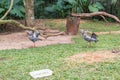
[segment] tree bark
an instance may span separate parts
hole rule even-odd
[[[25,10],[26,16],[25,14],[26,26],[29,26],[34,27],[34,19],[35,21],[34,14],[34,0],[24,0]]]
[[[79,25],[80,21],[80,19],[81,18],[77,17],[68,16],[67,19],[66,25],[67,31],[65,32],[69,35],[76,35],[78,32]]]

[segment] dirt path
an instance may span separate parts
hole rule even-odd
[[[13,33],[5,35],[0,35],[0,50],[13,49],[18,49],[29,48],[33,46],[33,44],[28,38],[26,33],[24,32],[16,32],[18,33]],[[44,46],[54,44],[68,44],[72,43],[71,38],[73,37],[69,36],[53,36],[55,37],[50,37],[46,39],[42,38],[44,40],[40,41],[37,41],[36,43],[36,47],[40,46]]]

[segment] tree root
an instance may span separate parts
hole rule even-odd
[[[44,35],[44,33],[42,34],[40,34],[40,36],[45,38],[46,39],[49,37],[53,36],[64,35],[67,33],[63,32],[52,32],[54,33],[50,32],[52,33],[46,33],[46,31]]]
[[[53,36],[64,35],[65,33],[66,32],[61,32],[57,30],[51,30],[46,28],[42,28],[38,27],[40,28],[34,27],[29,27],[25,26],[22,24],[14,20],[0,20],[0,24],[8,24],[6,23],[14,25],[23,29],[28,30],[33,30],[31,31],[38,30],[42,30],[43,33],[39,32],[41,33],[40,36],[44,37],[46,39],[49,37]]]

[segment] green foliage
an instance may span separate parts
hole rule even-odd
[[[0,13],[1,13],[6,9],[1,8],[0,9]]]
[[[44,4],[45,6],[45,1],[43,0],[34,0],[34,8],[35,16],[36,20],[38,18],[44,18],[45,17],[44,14],[44,6],[45,8]]]
[[[97,12],[101,10],[105,10],[104,9],[103,5],[99,2],[95,1],[97,2],[90,2],[90,0],[77,0],[77,5],[79,6],[75,6],[79,8],[77,9],[78,11],[75,12],[82,12],[86,13],[93,12]],[[79,10],[79,9],[80,9],[81,10]]]
[[[111,0],[111,4],[114,5],[116,4],[117,0]]]
[[[105,12],[112,14],[120,18],[119,13],[120,9],[119,11],[120,7],[120,0],[104,0],[100,2],[103,4],[103,5],[105,9]],[[107,20],[112,21],[114,21],[110,19],[110,18]]]
[[[88,6],[90,5],[90,0],[77,0],[78,5],[77,3],[78,6],[79,4],[79,8],[82,9],[82,12],[87,13],[89,12]],[[77,12],[78,12],[78,11],[77,10]]]
[[[119,11],[120,13],[119,9],[120,1],[118,0],[49,0],[51,1],[47,0],[35,0],[35,14],[36,18],[64,18],[72,12],[77,13],[85,13],[94,12],[101,11],[105,10],[104,11],[109,13],[112,14],[117,15],[119,18]]]
[[[14,0],[14,4],[12,9],[6,18],[13,18],[11,19],[18,18],[16,19],[24,18],[25,12],[25,10],[23,6],[23,0]],[[4,14],[9,8],[11,0],[3,0],[1,1],[0,2],[0,17],[4,15]]]
[[[97,3],[94,3],[90,5],[89,4],[89,8],[90,12],[97,12],[101,10],[105,10],[104,9],[103,5],[99,2],[95,2]]]
[[[15,7],[17,8],[13,8],[10,12],[11,15],[14,15],[19,18],[24,18],[25,13],[24,15],[25,11],[25,10],[23,6],[20,6],[16,5]]]
[[[70,14],[71,12],[78,13],[84,13],[95,12],[104,10],[104,11],[117,16],[120,18],[120,9],[119,11],[120,5],[119,7],[120,3],[120,0],[33,0],[35,1],[34,4],[35,18],[64,18]],[[14,0],[14,4],[13,8],[8,15],[7,18],[18,19],[23,19],[25,16],[25,10],[23,4],[23,0]],[[11,0],[1,0],[0,3],[0,17],[2,17],[4,13],[8,10],[10,3]]]
[[[45,15],[52,14],[53,16],[52,17],[54,17],[56,15],[56,17],[60,18],[59,17],[61,17],[63,18],[68,15],[71,11],[69,10],[72,9],[74,3],[75,4],[76,2],[74,0],[59,0],[58,2],[56,2],[56,4],[53,5],[51,5],[45,8],[45,12],[48,13]],[[57,15],[56,14],[57,14]]]
[[[104,9],[103,5],[99,2],[91,3],[90,0],[58,0],[55,4],[51,4],[45,7],[44,7],[43,11],[44,9],[44,16],[48,16],[49,17],[50,15],[50,18],[64,18],[72,12],[77,13],[83,13],[84,11],[84,13],[88,12],[86,13],[100,11],[100,10],[104,10]]]

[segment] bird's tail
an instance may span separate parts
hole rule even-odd
[[[94,32],[91,34],[91,38],[94,38],[96,40],[94,41],[95,43],[98,42],[97,37],[97,36]]]
[[[97,39],[97,35],[93,32],[91,35],[91,38]]]

